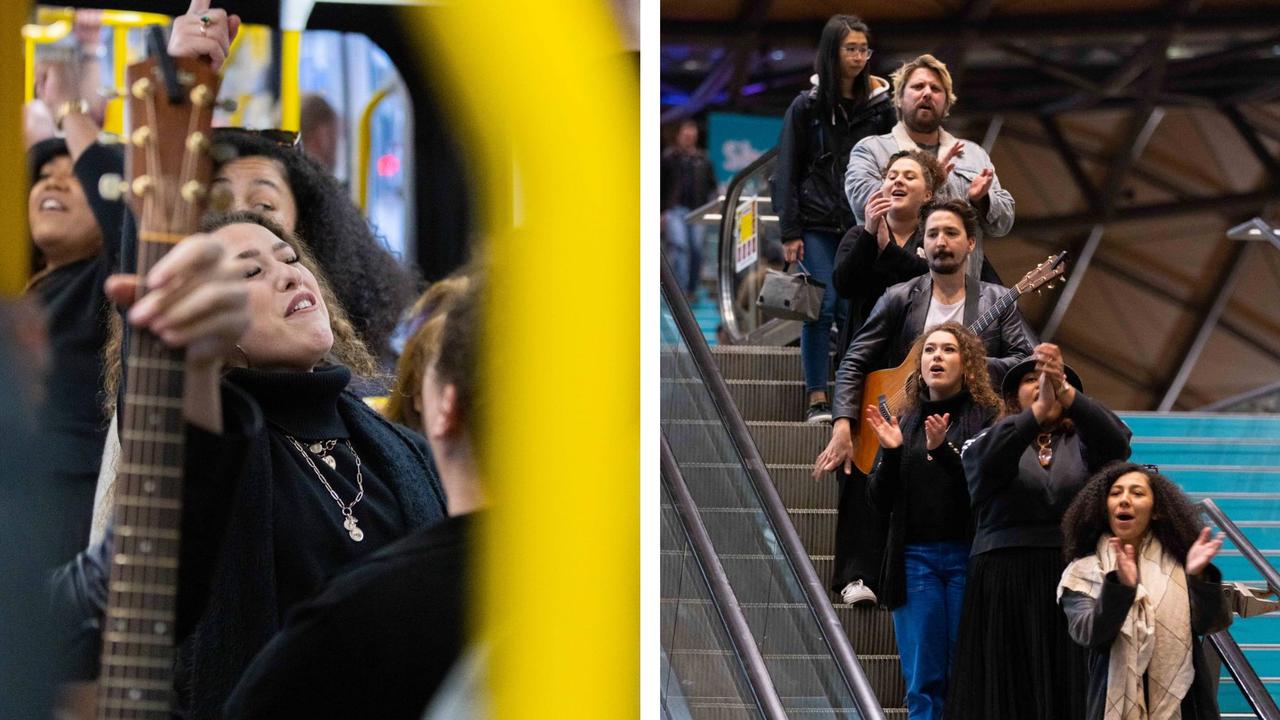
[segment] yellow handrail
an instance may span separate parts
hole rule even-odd
[[[280,93],[281,113],[281,128],[285,130],[298,131],[300,123],[300,101],[298,73],[302,30],[282,30],[281,67],[281,89]]]
[[[367,213],[368,177],[370,166],[371,144],[371,129],[372,117],[377,107],[395,88],[391,85],[387,85],[375,92],[363,109],[360,120],[358,132],[357,181],[357,200],[360,208]]]
[[[0,297],[15,297],[21,294],[26,284],[30,270],[29,239],[27,228],[27,173],[21,148],[22,129],[21,114],[14,111],[20,98],[24,98],[24,88],[18,85],[25,80],[27,89],[34,86],[34,69],[28,75],[21,78],[14,73],[0,73],[0,106],[10,110],[0,113],[0,226],[6,228],[5,238],[0,243]],[[0,37],[12,38],[19,32],[28,16],[29,6],[27,2],[20,0],[16,2],[0,2]],[[27,57],[35,56],[32,48]]]

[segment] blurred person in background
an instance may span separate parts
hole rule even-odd
[[[673,144],[663,151],[660,168],[663,248],[672,271],[690,299],[694,298],[700,283],[703,260],[704,226],[685,222],[685,215],[715,198],[717,187],[712,166],[705,152],[699,146],[699,129],[696,120],[686,118],[678,124]]]
[[[338,156],[342,135],[342,124],[337,112],[323,96],[317,93],[304,93],[301,99],[299,131],[304,152],[315,160],[330,174],[336,176],[338,165]]]

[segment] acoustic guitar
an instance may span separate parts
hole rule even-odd
[[[108,602],[103,623],[102,668],[96,691],[96,717],[103,719],[130,718],[166,720],[170,717],[173,692],[174,641],[183,486],[184,432],[183,404],[184,356],[148,332],[134,329],[130,337],[124,410],[120,425],[121,456],[116,483],[114,514],[114,547],[109,570]],[[150,39],[151,57],[127,68],[129,132],[127,136],[126,180],[104,176],[101,188],[107,197],[124,191],[138,223],[137,272],[143,276],[179,241],[195,230],[204,207],[211,170],[210,127],[220,80],[206,60],[170,58],[156,33]]]
[[[864,382],[862,399],[874,398],[877,410],[887,422],[891,416],[900,416],[907,398],[913,397],[918,390],[919,374],[911,368],[915,364],[912,358],[907,358],[897,367],[876,371],[867,375]],[[967,327],[979,336],[1024,294],[1034,291],[1065,273],[1065,260],[1067,253],[1063,251],[1039,264],[1003,295],[985,312]],[[880,447],[878,437],[866,419],[864,411],[859,413],[856,434],[853,439],[854,447],[854,465],[864,474],[870,473]],[[857,407],[866,407],[860,403]]]

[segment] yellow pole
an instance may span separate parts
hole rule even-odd
[[[34,99],[35,67],[35,51],[36,45],[57,42],[71,32],[71,23],[65,20],[59,20],[46,25],[34,24],[21,25],[20,33],[24,41],[24,89],[22,95],[24,104]],[[25,7],[25,3],[19,2],[18,7]]]
[[[281,105],[281,129],[295,131],[299,130],[300,120],[300,101],[298,71],[300,59],[301,30],[282,30],[281,77],[280,101]]]
[[[128,61],[128,28],[124,26],[115,26],[112,31],[113,39],[113,91],[124,91]],[[104,130],[117,135],[123,134],[124,122],[123,114],[124,106],[123,97],[116,97],[108,102],[104,117]]]
[[[0,107],[8,109],[0,114],[0,226],[8,229],[0,243],[0,297],[14,297],[21,294],[29,275],[30,261],[26,210],[27,180],[22,143],[22,114],[18,110],[20,101],[34,84],[33,69],[31,75],[19,76],[15,73],[0,73]],[[13,2],[0,2],[0,38],[17,38],[29,11],[29,3],[24,0]],[[27,56],[33,67],[34,43],[27,38]],[[25,89],[19,86],[19,82],[25,82]]]
[[[35,48],[36,44],[34,40],[26,38],[24,42],[24,79],[23,102],[24,104],[34,100],[35,94],[34,88],[35,78]]]
[[[484,528],[479,630],[492,643],[488,675],[495,718],[624,719],[639,717],[639,366],[640,362],[639,95],[637,66],[625,53],[607,4],[593,0],[534,3],[523,0],[489,0],[402,11],[417,42],[423,71],[439,76],[455,115],[450,123],[461,135],[480,202],[477,213],[489,271],[482,386],[489,401],[479,419],[482,474],[494,501]],[[520,31],[503,34],[500,51],[491,42],[493,17]],[[515,61],[522,79],[496,88],[475,79],[509,77]],[[590,247],[590,273],[564,258],[582,256],[585,241]]]
[[[366,105],[362,112],[359,124],[358,134],[357,183],[359,207],[367,213],[368,179],[371,151],[371,126],[373,114],[377,107],[392,91],[392,86],[385,86],[375,92]]]

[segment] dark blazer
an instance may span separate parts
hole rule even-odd
[[[1104,718],[1110,649],[1136,596],[1136,590],[1119,582],[1117,574],[1113,571],[1106,575],[1100,598],[1068,590],[1063,592],[1061,603],[1068,620],[1068,631],[1077,643],[1089,649],[1089,679],[1086,720],[1100,720]],[[1209,564],[1200,579],[1187,576],[1188,594],[1191,608],[1192,652],[1194,680],[1181,704],[1181,716],[1186,720],[1215,720],[1220,716],[1216,700],[1217,676],[1206,665],[1202,636],[1219,631],[1231,625],[1232,617],[1222,594],[1220,570]]]
[[[924,329],[932,292],[932,275],[926,274],[887,289],[877,302],[870,315],[849,346],[836,372],[832,416],[854,419],[858,418],[864,378],[870,371],[897,366],[902,362],[912,343]],[[1014,303],[981,334],[988,355],[987,364],[997,388],[1005,372],[1030,354],[1035,344],[1035,336]],[[965,325],[972,324],[1007,292],[1007,288],[966,277]]]

